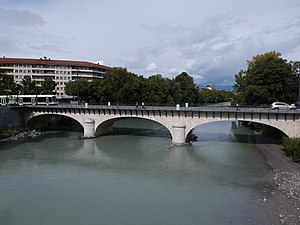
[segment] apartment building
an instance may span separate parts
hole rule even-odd
[[[14,76],[14,82],[21,84],[21,83],[25,76],[30,76],[32,80],[36,81],[37,85],[41,85],[41,84],[45,77],[51,77],[56,83],[56,95],[62,97],[66,96],[64,89],[67,82],[78,79],[84,78],[90,81],[96,79],[100,79],[109,71],[114,68],[102,65],[100,65],[95,63],[79,61],[59,60],[54,60],[46,57],[38,59],[12,58],[1,57],[0,60],[0,68],[8,75]]]

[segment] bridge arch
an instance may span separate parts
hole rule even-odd
[[[115,123],[116,122],[122,120],[132,120],[130,119],[145,121],[150,121],[154,123],[154,124],[158,124],[167,130],[171,137],[172,137],[172,134],[168,127],[164,124],[159,121],[153,119],[140,117],[137,116],[135,117],[118,116],[116,117],[99,122],[95,127],[95,137],[99,136],[113,133],[113,126]]]
[[[32,116],[25,121],[25,127],[28,129],[44,129],[48,127],[51,122],[51,120],[56,121],[57,121],[61,118],[67,118],[75,122],[74,125],[76,122],[76,125],[81,127],[82,131],[84,130],[84,126],[82,124],[78,119],[73,117],[69,115],[55,114],[39,114]]]
[[[199,122],[194,124],[188,128],[186,133],[186,137],[185,137],[187,142],[189,141],[193,131],[197,126],[201,126],[201,125],[209,123],[213,123],[227,121],[232,121],[247,122],[251,122],[259,124],[266,125],[270,127],[274,128],[281,132],[285,135],[289,137],[289,129],[284,129],[285,127],[279,125],[273,122],[273,123],[269,121],[268,122],[262,121],[244,120],[241,119],[237,120],[213,120],[199,121]]]

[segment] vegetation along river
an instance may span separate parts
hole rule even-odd
[[[252,131],[233,122],[223,122],[211,123],[197,127],[193,133],[198,136],[198,141],[182,147],[171,146],[170,136],[167,130],[156,123],[137,119],[133,120],[120,120],[115,125],[115,134],[86,140],[80,139],[81,132],[59,131],[49,131],[40,137],[20,142],[0,142],[0,225],[80,225],[84,224],[123,225],[187,225],[204,224],[208,225],[223,224],[280,224],[274,210],[277,204],[270,191],[272,179],[272,175],[264,156],[255,146],[255,136]]]

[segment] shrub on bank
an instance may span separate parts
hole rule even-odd
[[[288,156],[292,158],[295,162],[300,162],[300,138],[284,138],[283,141],[283,148],[287,155]]]
[[[4,130],[0,130],[0,139],[9,137],[19,133],[21,131],[17,129],[6,129]]]

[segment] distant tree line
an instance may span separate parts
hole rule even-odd
[[[138,102],[144,102],[154,104],[169,104],[188,103],[191,105],[229,101],[232,96],[230,91],[208,90],[199,92],[198,88],[194,82],[193,78],[184,72],[172,79],[166,78],[159,74],[145,78],[128,71],[126,68],[115,68],[106,74],[103,79],[97,79],[90,81],[83,79],[67,82],[65,89],[66,94],[70,96],[78,96],[81,101],[92,103],[105,103],[109,101],[113,103],[125,104]],[[55,94],[55,83],[52,79],[46,77],[40,86],[27,75],[20,84],[15,83],[13,77],[0,70],[0,95],[27,94]]]
[[[202,103],[211,103],[229,101],[231,97],[231,91],[206,91],[200,92],[194,82],[193,78],[184,72],[172,79],[163,77],[159,74],[145,78],[130,72],[125,68],[114,68],[113,70],[107,73],[103,79],[94,80],[90,82],[84,79],[75,80],[67,83],[65,89],[66,94],[72,96],[79,96],[80,100],[91,103],[104,103],[109,102],[123,104],[134,104],[136,101],[151,104],[170,104],[189,103],[190,105],[194,105]]]

